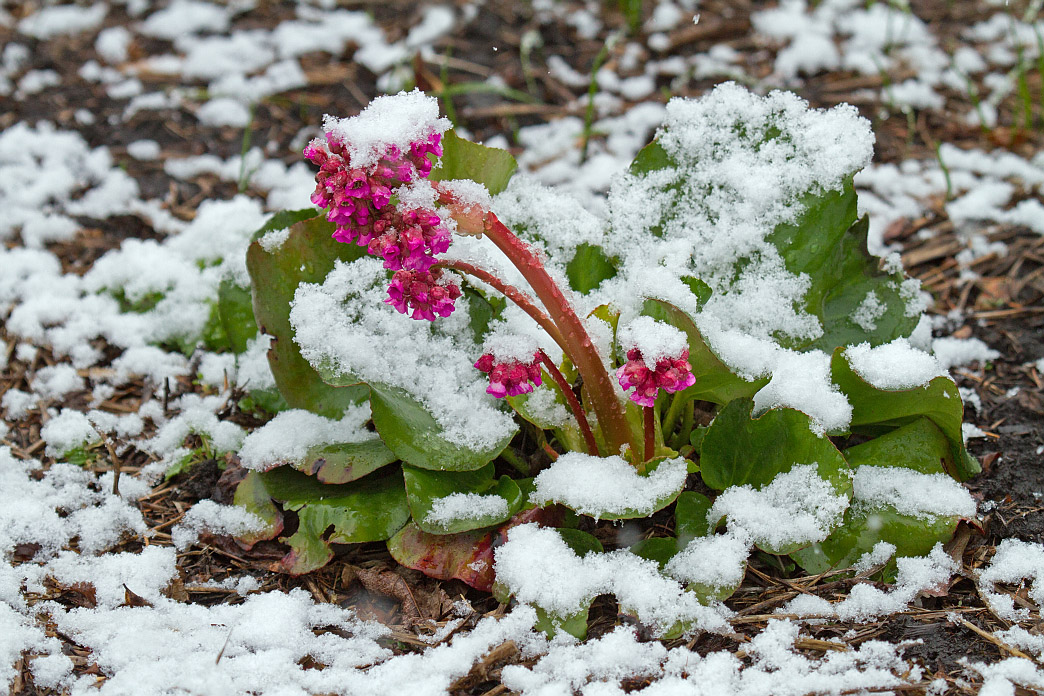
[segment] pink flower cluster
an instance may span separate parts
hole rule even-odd
[[[644,362],[641,351],[636,347],[627,352],[628,361],[618,369],[617,376],[619,383],[624,390],[634,387],[635,391],[630,396],[631,400],[643,406],[652,407],[660,389],[673,393],[684,389],[694,384],[695,379],[688,361],[688,350],[684,350],[679,357],[671,358],[665,357],[656,362],[655,370],[649,369]]]
[[[403,209],[389,205],[393,188],[428,176],[433,165],[429,155],[442,156],[441,133],[433,132],[425,139],[411,143],[407,152],[395,145],[386,146],[383,157],[370,167],[353,167],[348,147],[329,131],[325,140],[315,139],[304,149],[304,156],[319,167],[311,200],[315,205],[328,209],[327,219],[337,226],[332,238],[344,243],[354,243],[367,248],[368,253],[383,259],[385,268],[395,271],[386,302],[411,318],[433,320],[436,315],[446,317],[453,311],[455,301],[461,294],[459,287],[443,278],[440,271],[430,271],[438,256],[449,248],[451,236],[442,219],[434,210],[421,208]]]
[[[425,319],[433,322],[436,316],[446,317],[453,312],[455,300],[462,294],[458,285],[447,280],[440,268],[432,270],[399,270],[394,274],[388,290],[389,297],[385,301],[401,313],[406,314],[412,310],[411,319]]]
[[[497,362],[491,353],[483,354],[473,366],[479,370],[489,375],[490,384],[486,392],[498,398],[502,398],[506,396],[515,396],[533,391],[534,387],[542,384],[539,352],[536,352],[531,363],[526,363],[516,360]]]

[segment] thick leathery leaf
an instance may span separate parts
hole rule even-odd
[[[245,288],[238,285],[227,277],[220,283],[218,297],[218,309],[222,328],[228,345],[228,349],[237,354],[245,352],[249,341],[257,336],[258,331],[253,312],[251,292],[249,288]]]
[[[747,484],[759,488],[771,482],[776,475],[789,471],[795,464],[817,464],[819,475],[840,491],[850,490],[851,484],[847,474],[848,466],[844,458],[828,438],[816,435],[810,429],[811,418],[798,410],[786,408],[771,409],[757,418],[752,418],[753,400],[738,399],[726,405],[717,415],[707,431],[702,444],[700,464],[704,483],[717,490]]]
[[[899,513],[892,505],[869,505],[856,499],[846,513],[842,524],[825,541],[790,554],[809,573],[820,573],[832,568],[848,568],[881,541],[893,544],[896,548],[895,557],[926,555],[936,543],[950,541],[960,519],[953,516],[917,516]],[[845,455],[853,469],[865,466],[907,468],[925,474],[942,474],[952,469],[952,451],[947,438],[929,418],[921,417],[906,425],[867,442],[845,450]]]
[[[435,535],[424,532],[411,521],[387,542],[390,554],[399,564],[422,572],[431,577],[444,580],[459,579],[475,589],[487,592],[492,592],[495,578],[493,563],[493,550],[505,541],[507,532],[511,527],[531,522],[549,526],[560,524],[562,520],[561,510],[553,508],[533,508],[520,512],[499,528],[492,530],[481,530],[445,535]]]
[[[887,432],[923,416],[929,418],[946,436],[950,444],[954,469],[947,472],[961,480],[967,480],[981,471],[979,464],[967,451],[964,445],[962,432],[963,404],[955,383],[947,377],[936,377],[926,385],[909,389],[880,389],[868,383],[850,367],[842,348],[833,352],[831,364],[831,379],[848,398],[853,407],[851,426],[853,432],[876,434]]]
[[[844,455],[853,469],[866,464],[884,467],[899,467],[911,469],[926,474],[935,474],[953,471],[953,454],[948,440],[943,432],[928,417],[921,417],[906,425],[869,441],[844,450]]]
[[[476,450],[451,442],[444,437],[442,428],[424,406],[400,389],[372,383],[370,401],[374,425],[387,446],[401,459],[412,466],[438,471],[469,471],[481,468],[496,457],[509,443],[514,434],[510,433],[491,447],[483,450]]]
[[[504,190],[517,167],[517,163],[511,154],[505,150],[487,147],[461,138],[453,131],[445,133],[442,142],[444,153],[429,179],[435,181],[444,181],[458,179],[468,179],[485,185],[491,196]]]
[[[846,511],[842,524],[824,541],[791,553],[791,557],[809,573],[818,574],[831,569],[849,568],[864,554],[872,550],[877,543],[884,541],[896,546],[896,557],[927,555],[937,543],[947,543],[952,537],[960,519],[953,517],[935,517],[927,519],[901,514],[893,506],[872,507],[856,503]]]
[[[450,534],[474,530],[503,523],[520,510],[524,500],[519,486],[509,477],[494,478],[494,465],[490,463],[478,470],[467,472],[438,472],[407,466],[403,467],[408,502],[414,522],[421,530],[430,534]],[[503,500],[503,512],[462,517],[445,522],[428,520],[438,500],[455,494],[493,496]]]
[[[296,219],[289,228],[288,237],[276,248],[266,251],[258,240],[267,232],[273,231],[277,216],[256,235],[247,252],[247,266],[251,279],[254,315],[260,331],[272,337],[268,358],[279,391],[291,407],[304,409],[330,417],[338,417],[347,405],[366,398],[365,387],[336,387],[326,384],[303,357],[293,339],[293,332],[289,322],[290,303],[299,284],[303,282],[322,282],[338,259],[350,261],[365,255],[365,249],[355,245],[339,243],[330,238],[335,226],[313,210],[288,212],[282,219],[283,224]],[[298,220],[307,213],[313,213],[308,219]]]
[[[402,528],[410,518],[402,475],[398,469],[381,472],[348,484],[330,485],[288,467],[280,467],[261,475],[268,493],[283,505],[284,510],[297,512],[299,519],[298,532],[283,540],[292,549],[283,561],[284,568],[295,576],[324,566],[334,556],[330,544],[344,544],[386,540]]]
[[[380,468],[397,461],[396,456],[378,437],[360,442],[330,444],[313,447],[301,461],[295,464],[295,468],[308,474],[327,484],[338,484],[347,483],[364,477]]]
[[[257,532],[248,532],[237,536],[236,540],[248,549],[259,541],[274,539],[283,529],[283,516],[281,512],[272,501],[271,497],[259,473],[251,470],[238,485],[235,491],[233,500],[234,504],[245,509],[265,521],[266,525],[265,529]]]
[[[566,273],[570,288],[585,295],[600,286],[603,281],[616,276],[617,268],[601,248],[596,245],[582,242],[576,249],[573,257],[566,266]]]

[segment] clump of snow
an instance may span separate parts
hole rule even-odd
[[[244,438],[239,454],[240,460],[245,467],[261,471],[270,469],[280,464],[298,462],[304,459],[310,448],[327,444],[357,442],[372,439],[376,436],[364,426],[370,419],[369,402],[350,406],[340,420],[331,419],[300,409],[282,411],[262,427],[256,429]]]
[[[687,337],[683,332],[667,323],[658,321],[646,316],[639,316],[619,329],[618,340],[624,353],[635,348],[641,351],[644,363],[650,370],[655,370],[658,361],[668,358],[676,358],[689,349]]]
[[[111,486],[89,487],[96,477],[80,468],[66,463],[54,463],[47,471],[39,472],[40,463],[34,460],[19,460],[12,457],[9,447],[0,447],[0,488],[4,493],[5,504],[0,507],[0,556],[7,557],[21,544],[40,544],[39,554],[46,558],[57,553],[74,538],[79,538],[81,552],[95,553],[115,544],[124,533],[146,534],[147,528],[138,510],[110,493]]]
[[[202,124],[209,126],[243,128],[249,125],[252,119],[252,114],[249,108],[236,99],[228,98],[210,99],[197,110],[196,116]]]
[[[871,347],[868,342],[848,347],[844,353],[852,369],[868,383],[876,388],[894,390],[915,388],[926,384],[936,377],[947,376],[947,368],[935,357],[910,345],[906,338],[898,338],[889,343]]]
[[[341,139],[346,145],[354,166],[365,168],[377,162],[389,145],[396,145],[401,151],[408,152],[411,143],[424,140],[433,132],[442,133],[451,127],[449,120],[438,116],[438,101],[418,90],[376,97],[356,116],[342,120],[327,115],[324,121],[324,131]]]
[[[878,506],[889,505],[895,508],[899,513],[929,520],[939,517],[974,517],[976,510],[976,504],[969,491],[947,474],[926,474],[902,467],[859,466],[854,472],[853,483],[853,499]]]
[[[101,437],[85,414],[76,410],[63,408],[59,414],[53,417],[41,428],[40,435],[46,445],[45,452],[48,456],[57,457],[63,456],[72,450],[98,443]]]
[[[810,428],[818,434],[830,431],[845,430],[851,421],[852,407],[847,398],[831,380],[830,365],[830,356],[821,351],[800,352],[779,350],[776,354],[776,362],[769,382],[754,395],[754,411],[757,415],[775,407],[787,407],[799,410],[812,418]]]
[[[1044,606],[1044,549],[1039,545],[1015,539],[1005,539],[996,547],[996,552],[986,569],[979,574],[978,584],[984,598],[990,605],[992,611],[1002,618],[1013,622],[1027,618],[1029,614],[1027,608],[1016,609],[1012,597],[1008,594],[997,590],[997,583],[1021,584],[1028,580],[1032,582],[1029,592],[1029,598],[1039,606]]]
[[[885,541],[879,541],[873,546],[871,550],[865,553],[853,564],[853,568],[859,573],[864,573],[887,562],[895,553],[896,549],[895,545]]]
[[[685,548],[671,559],[664,569],[671,576],[683,582],[696,584],[714,590],[737,587],[743,578],[750,549],[750,541],[741,530],[735,531],[726,534],[697,537],[688,543]]]
[[[866,332],[872,332],[876,330],[876,323],[879,318],[884,315],[887,307],[873,290],[867,292],[863,300],[851,316],[852,321]]]
[[[108,11],[107,5],[103,3],[96,3],[86,6],[73,5],[45,6],[18,22],[18,30],[25,35],[44,40],[60,36],[76,34],[94,29],[101,24]]]
[[[138,160],[147,161],[157,159],[161,153],[161,149],[158,143],[153,140],[144,139],[133,141],[127,145],[127,151],[130,156]]]
[[[755,544],[772,548],[782,548],[789,545],[814,543],[825,539],[840,522],[848,504],[848,497],[838,494],[833,485],[820,477],[814,464],[794,465],[789,471],[778,474],[769,484],[758,490],[749,485],[730,487],[717,497],[708,514],[708,521],[715,526],[723,517],[727,520],[730,530],[743,530]]]
[[[896,562],[898,570],[896,582],[890,591],[882,590],[869,583],[856,584],[844,600],[832,604],[823,598],[798,597],[783,607],[780,611],[811,617],[835,617],[847,621],[870,621],[877,617],[904,610],[922,591],[935,591],[944,586],[960,566],[943,549],[941,544],[937,544],[927,557],[900,557]]]
[[[635,468],[620,456],[598,457],[579,452],[567,452],[536,476],[530,501],[539,505],[561,503],[580,513],[597,518],[603,515],[619,515],[632,511],[641,516],[649,515],[666,499],[678,493],[683,486],[687,475],[686,459],[679,457],[661,462],[657,468],[646,476],[640,476]]]
[[[624,608],[637,614],[641,621],[661,632],[668,630],[680,622],[702,630],[724,630],[726,611],[723,607],[708,607],[700,604],[694,593],[685,592],[681,584],[660,574],[657,564],[623,550],[607,553],[591,553],[579,558],[555,530],[527,524],[510,529],[506,543],[495,550],[495,567],[498,580],[509,588],[519,602],[534,605],[562,618],[572,615],[586,607],[599,594],[614,594]]]
[[[252,532],[259,532],[266,528],[265,522],[254,514],[241,507],[221,505],[211,500],[201,500],[190,508],[171,532],[172,542],[177,550],[182,551],[197,541],[199,534],[204,531],[216,534],[236,536]]]
[[[447,527],[453,522],[460,520],[472,520],[490,517],[506,517],[509,513],[508,502],[503,497],[493,494],[486,495],[474,493],[455,493],[434,500],[431,508],[424,520],[427,524]]]
[[[59,364],[38,369],[31,382],[34,393],[44,399],[58,399],[69,393],[84,389],[85,381],[70,364]]]
[[[932,343],[932,350],[937,360],[947,369],[959,366],[964,366],[976,362],[983,364],[1000,356],[999,352],[990,348],[982,340],[975,338],[962,339],[951,337],[935,338]]]
[[[489,353],[499,363],[519,362],[525,364],[532,364],[536,353],[541,348],[533,336],[515,334],[505,330],[501,326],[497,326],[487,334],[483,342],[482,353]]]

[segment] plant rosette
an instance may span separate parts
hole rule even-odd
[[[958,483],[978,471],[961,438],[962,401],[953,382],[925,347],[930,336],[919,283],[904,276],[897,257],[877,258],[867,249],[868,219],[858,217],[853,177],[870,160],[874,135],[851,106],[815,111],[793,94],[778,91],[761,98],[730,82],[698,100],[672,99],[653,142],[613,182],[602,217],[520,173],[509,152],[474,144],[454,134],[434,99],[417,91],[380,97],[352,119],[329,118],[303,155],[318,168],[312,208],[277,215],[256,234],[247,254],[253,320],[242,343],[264,333],[278,394],[275,418],[246,438],[240,457],[250,472],[235,497],[269,524],[241,544],[277,538],[289,547],[282,568],[300,574],[327,564],[338,545],[385,539],[399,563],[533,604],[545,629],[584,633],[587,607],[597,594],[614,593],[622,606],[663,635],[714,627],[721,616],[708,610],[736,590],[752,550],[788,556],[810,573],[856,566],[867,554],[920,555],[951,536],[959,518],[976,514],[969,493]],[[569,523],[580,515],[600,520],[644,519],[670,507],[676,534],[609,551]],[[624,566],[651,579],[645,595],[612,579]],[[715,495],[712,500],[685,489],[696,471]],[[221,311],[242,316],[244,293],[229,293]],[[517,568],[544,566],[543,588],[523,579]],[[289,515],[295,533],[280,537]]]

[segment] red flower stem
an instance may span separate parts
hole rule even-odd
[[[486,235],[511,261],[520,271],[546,309],[551,319],[559,328],[564,341],[563,350],[576,366],[588,390],[610,454],[619,454],[626,445],[637,455],[636,449],[622,403],[618,399],[610,377],[595,346],[581,320],[531,248],[515,236],[491,211],[485,214],[484,227]]]
[[[573,412],[585,441],[589,455],[600,456],[597,443],[583,408],[573,391],[572,387],[555,364],[541,349],[539,355],[544,367],[561,389],[570,407]]]
[[[435,266],[451,269],[472,276],[496,289],[522,309],[541,326],[562,349],[568,353],[565,342],[559,329],[551,319],[533,303],[531,299],[515,287],[506,283],[488,271],[463,261],[449,260],[442,260]]]
[[[644,461],[648,461],[653,458],[655,447],[655,420],[654,407],[643,407],[644,415]]]

